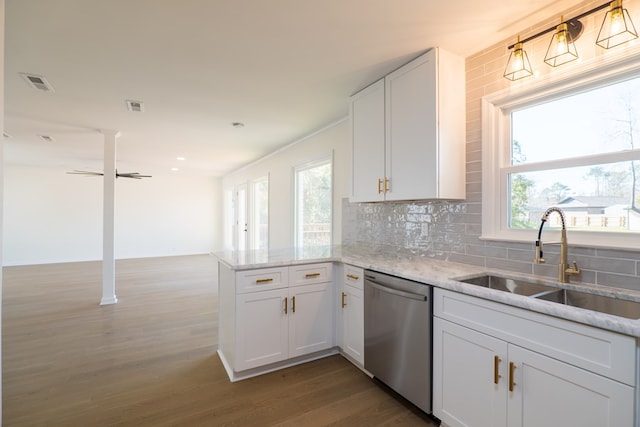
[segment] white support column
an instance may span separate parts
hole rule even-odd
[[[115,247],[114,243],[115,237],[115,191],[116,169],[116,140],[120,134],[116,131],[102,131],[104,138],[104,173],[103,210],[103,273],[102,296],[100,305],[105,305],[118,303],[115,291]]]

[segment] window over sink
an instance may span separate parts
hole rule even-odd
[[[558,80],[549,80],[483,99],[483,237],[491,239],[533,241],[542,213],[550,206],[560,207],[566,214],[571,243],[595,246],[638,247],[640,235],[640,70],[640,58],[620,64],[609,65]],[[551,215],[548,225],[559,227],[559,216]]]

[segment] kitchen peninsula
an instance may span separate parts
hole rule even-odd
[[[535,370],[534,378],[543,378],[559,390],[569,387],[570,392],[553,397],[566,411],[575,408],[579,399],[595,399],[587,414],[595,419],[624,421],[623,425],[631,425],[638,405],[636,395],[638,368],[637,339],[640,335],[640,320],[630,319],[463,282],[466,278],[490,275],[548,285],[554,287],[640,301],[638,292],[578,283],[560,284],[545,278],[512,273],[416,256],[405,256],[340,247],[326,247],[303,251],[287,250],[219,254],[219,354],[232,381],[239,380],[340,352],[362,369],[363,365],[354,360],[345,349],[339,333],[343,318],[340,311],[345,267],[357,270],[370,269],[434,286],[433,383],[433,414],[449,424],[458,425],[455,419],[464,418],[468,403],[460,401],[459,390],[477,390],[479,402],[496,402],[496,397],[486,392],[508,394],[535,406],[543,403],[531,400],[550,393],[523,393],[518,384],[533,388],[538,387],[528,376]],[[488,404],[486,417],[507,417],[506,396],[497,409]],[[461,377],[454,365],[478,368],[471,377]],[[497,344],[486,354],[476,352],[478,348],[486,349],[486,340]],[[495,384],[483,385],[485,375],[495,376]],[[312,315],[304,316],[304,310],[310,306]],[[580,398],[569,398],[575,392]]]

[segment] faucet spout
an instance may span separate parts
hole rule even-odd
[[[573,267],[568,267],[568,246],[566,230],[566,220],[564,212],[560,208],[554,207],[549,207],[544,213],[541,218],[541,222],[538,233],[538,237],[535,243],[535,248],[536,252],[535,259],[535,263],[540,264],[545,262],[543,255],[542,231],[545,223],[551,213],[555,212],[559,214],[561,219],[561,238],[559,243],[560,247],[560,262],[558,266],[558,281],[562,283],[568,283],[570,275],[578,275],[580,271],[575,260],[573,263]]]

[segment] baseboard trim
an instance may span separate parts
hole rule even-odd
[[[333,355],[339,354],[337,347],[334,347],[329,349],[290,359],[256,368],[251,369],[239,372],[235,372],[222,352],[218,348],[217,353],[231,382],[236,382],[286,368],[309,362]]]

